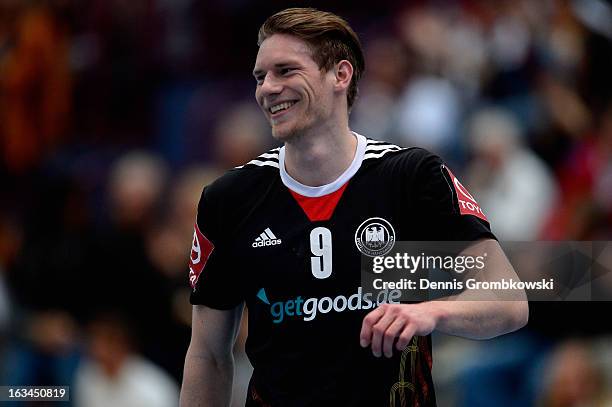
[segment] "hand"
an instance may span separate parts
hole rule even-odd
[[[362,347],[370,346],[375,357],[381,357],[381,350],[387,358],[393,357],[393,344],[397,338],[396,348],[401,351],[408,345],[414,335],[424,336],[430,334],[436,327],[438,319],[432,303],[424,303],[415,304],[382,304],[364,318],[360,335],[360,343]]]

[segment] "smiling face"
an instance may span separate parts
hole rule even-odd
[[[295,136],[300,135],[317,126],[324,126],[333,116],[334,106],[334,72],[321,70],[311,56],[311,50],[305,42],[295,37],[284,34],[274,34],[265,40],[260,46],[253,73],[257,83],[255,95],[258,103],[272,128],[273,137],[281,141],[287,141]]]

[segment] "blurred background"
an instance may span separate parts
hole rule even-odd
[[[289,6],[289,2],[240,0],[48,0],[44,1],[0,0],[0,385],[71,385],[73,406],[175,406],[190,332],[187,267],[196,207],[202,187],[227,170],[274,146],[269,130],[253,99],[255,83],[251,73],[256,53],[256,30],[268,15]],[[368,65],[350,121],[354,131],[404,146],[423,146],[441,155],[478,199],[500,240],[612,240],[612,6],[609,0],[550,0],[377,1],[291,2],[331,10],[345,17],[361,37]],[[517,333],[482,343],[441,336],[434,337],[434,374],[439,406],[612,406],[612,328],[609,302],[593,303],[532,303],[530,325]],[[251,368],[243,355],[244,333],[236,347],[237,367],[235,406],[242,403]]]

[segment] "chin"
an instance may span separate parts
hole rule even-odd
[[[281,142],[285,142],[292,139],[296,136],[297,132],[295,128],[287,126],[272,126],[272,135],[276,140]]]
[[[277,141],[282,142],[287,142],[298,138],[306,133],[311,127],[309,122],[301,121],[295,122],[286,122],[282,123],[278,126],[272,126],[272,135]]]

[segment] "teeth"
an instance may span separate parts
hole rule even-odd
[[[277,105],[270,107],[270,112],[274,114],[275,113],[279,111],[287,109],[292,106],[295,102],[284,102]]]

